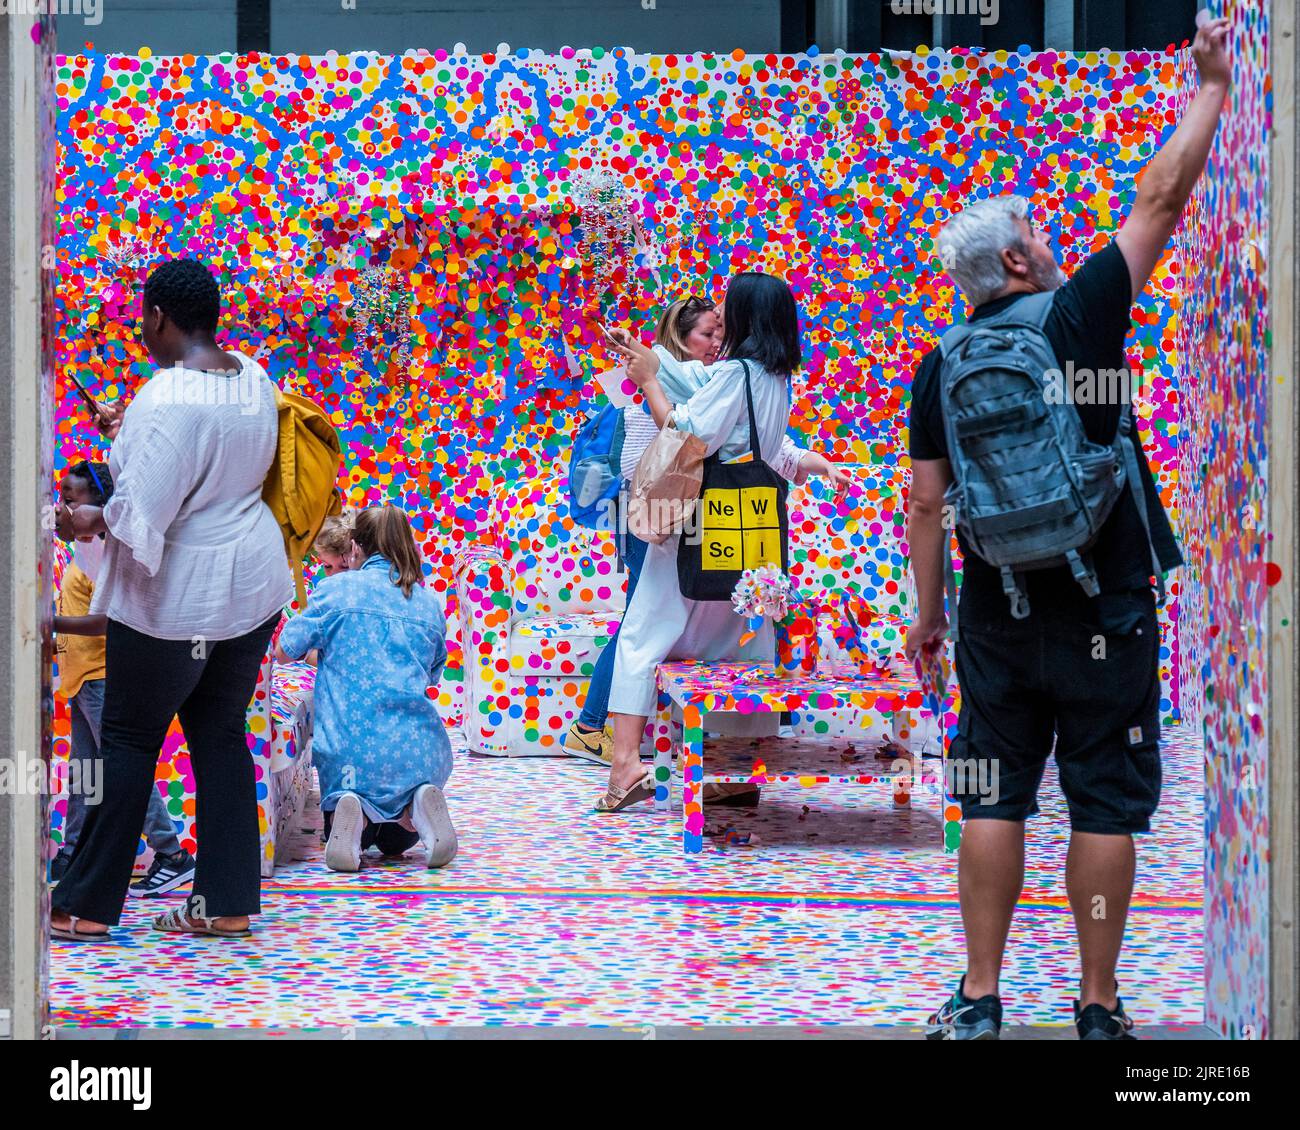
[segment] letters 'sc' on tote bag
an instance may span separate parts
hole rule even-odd
[[[680,592],[689,599],[703,601],[729,601],[743,571],[771,563],[788,573],[787,482],[763,461],[759,443],[748,366],[743,360],[752,460],[744,463],[723,463],[716,453],[705,460],[696,531],[683,534],[677,551]]]

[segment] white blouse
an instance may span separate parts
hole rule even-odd
[[[635,474],[636,467],[641,457],[660,431],[652,416],[639,404],[633,404],[622,409],[625,429],[623,446],[621,450],[620,467],[623,478],[631,482]]]
[[[657,344],[653,349],[660,359],[659,380],[670,403],[677,404],[687,401],[708,383],[720,362],[711,367],[699,361],[681,361]],[[621,472],[630,482],[640,457],[659,431],[652,418],[642,405],[636,404],[624,409],[625,438],[621,456]],[[805,452],[786,433],[775,453],[764,448],[764,460],[782,477],[799,485],[806,481],[808,473],[800,468],[800,462]],[[758,371],[758,365],[751,363],[751,373]]]
[[[291,577],[278,524],[260,494],[277,447],[278,421],[273,385],[261,366],[242,354],[232,353],[242,364],[237,377],[179,368],[158,370],[128,406],[108,459],[115,489],[103,512],[109,535],[90,610],[156,638],[218,641],[238,637],[266,621],[291,600]]]
[[[709,382],[685,402],[675,406],[669,418],[677,428],[698,436],[706,441],[708,455],[718,454],[722,462],[735,459],[751,451],[756,441],[765,461],[771,461],[780,448],[789,423],[791,396],[788,379],[771,373],[755,361],[748,362],[750,385],[758,433],[757,437],[750,437],[745,389],[745,372],[739,360],[722,360],[708,367]]]

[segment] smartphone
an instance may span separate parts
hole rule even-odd
[[[77,376],[75,370],[69,370],[69,374],[78,393],[88,409],[97,420],[104,417],[99,403]]]

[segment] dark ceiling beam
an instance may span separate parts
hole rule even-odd
[[[255,52],[270,53],[271,0],[237,0],[236,11],[236,52],[242,54]]]

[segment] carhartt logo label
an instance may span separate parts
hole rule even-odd
[[[107,1067],[83,1066],[74,1059],[69,1066],[52,1068],[51,1073],[50,1098],[55,1101],[130,1102],[135,1110],[146,1110],[151,1108],[151,1067]]]
[[[1142,731],[1141,727],[1131,727],[1128,731],[1128,740],[1130,745],[1139,745],[1142,741]]]

